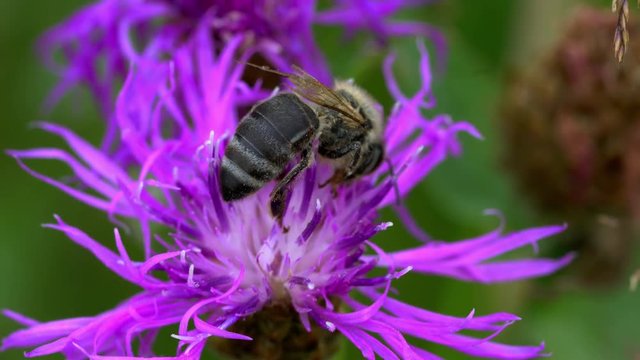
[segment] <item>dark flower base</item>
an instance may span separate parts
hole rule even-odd
[[[267,306],[257,313],[242,320],[233,325],[229,330],[252,337],[254,341],[245,341],[216,338],[213,343],[214,348],[219,352],[226,355],[232,359],[254,359],[275,360],[286,359],[290,360],[301,359],[319,360],[331,358],[336,352],[338,348],[338,337],[336,332],[332,333],[312,323],[312,332],[307,332],[299,319],[299,315],[290,303],[278,302]]]

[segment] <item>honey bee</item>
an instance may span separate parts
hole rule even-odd
[[[334,167],[334,174],[322,185],[343,183],[371,173],[379,167],[385,155],[382,139],[383,116],[372,97],[365,91],[349,81],[335,81],[333,90],[296,65],[293,73],[286,73],[249,64],[263,70],[288,78],[293,85],[292,92],[280,93],[254,106],[241,120],[232,139],[226,149],[220,171],[220,183],[223,200],[228,201],[242,199],[263,187],[266,183],[283,175],[270,194],[270,209],[273,216],[281,223],[285,208],[285,202],[289,186],[310,164],[313,153],[313,141],[318,138],[318,153],[322,158],[330,159]],[[285,168],[298,154],[301,158],[287,173],[283,174]]]

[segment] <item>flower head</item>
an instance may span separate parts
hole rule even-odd
[[[636,102],[640,83],[636,74],[639,61],[631,55],[620,65],[611,54],[611,37],[619,17],[606,10],[580,6],[568,19],[566,30],[548,54],[533,66],[527,66],[529,72],[519,74],[510,85],[503,102],[502,127],[506,136],[505,161],[515,179],[541,210],[569,220],[572,225],[573,248],[580,248],[582,255],[578,268],[583,282],[593,284],[611,284],[616,277],[626,276],[626,264],[633,246],[630,224],[640,220],[640,124]],[[625,26],[632,35],[625,47],[635,52],[640,51],[640,20],[632,18]]]
[[[405,341],[405,335],[448,346],[473,356],[497,358],[531,358],[541,355],[542,346],[511,346],[493,342],[494,337],[519,317],[503,313],[482,316],[450,317],[420,309],[390,297],[391,282],[410,271],[488,283],[514,280],[547,274],[565,265],[572,256],[559,259],[491,260],[502,254],[560,232],[563,226],[542,227],[503,235],[500,229],[471,240],[453,243],[431,242],[396,253],[386,253],[370,239],[392,225],[376,220],[378,210],[405,195],[447,156],[460,154],[459,132],[480,136],[468,122],[454,122],[445,114],[426,119],[421,111],[434,105],[430,86],[431,76],[425,47],[419,42],[421,87],[412,97],[400,92],[392,73],[393,57],[385,62],[385,74],[396,105],[388,116],[384,136],[390,166],[383,166],[370,176],[335,190],[318,187],[331,173],[330,165],[317,158],[293,186],[284,219],[287,232],[268,214],[269,185],[246,199],[231,203],[224,202],[219,191],[218,174],[224,149],[246,104],[269,95],[243,82],[244,63],[232,60],[237,56],[247,58],[255,50],[243,48],[245,36],[231,36],[223,45],[211,38],[208,26],[201,24],[185,43],[175,49],[171,60],[132,68],[117,99],[112,125],[120,139],[116,156],[109,156],[61,126],[46,123],[39,126],[65,140],[72,152],[49,148],[10,152],[26,171],[109,215],[116,223],[125,218],[139,225],[145,246],[144,259],[130,259],[119,230],[115,230],[115,251],[92,239],[88,234],[58,218],[49,227],[63,232],[73,241],[88,250],[116,274],[141,288],[138,294],[100,315],[41,323],[9,311],[5,313],[27,327],[4,338],[1,348],[34,347],[26,356],[62,353],[71,359],[109,359],[108,355],[127,358],[155,356],[151,349],[160,328],[172,326],[177,349],[174,359],[198,359],[209,338],[218,350],[236,356],[264,356],[265,347],[288,352],[331,350],[333,334],[342,334],[358,347],[366,358],[405,359],[438,357]],[[32,170],[25,162],[30,159],[58,160],[69,166],[80,184],[74,187]],[[294,339],[313,344],[301,351]],[[375,267],[387,270],[381,275],[371,275]],[[460,332],[467,330],[481,334],[477,338]]]

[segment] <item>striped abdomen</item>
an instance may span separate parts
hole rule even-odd
[[[222,195],[225,201],[240,199],[258,190],[267,182],[275,178],[282,173],[288,162],[311,142],[319,126],[319,122],[313,110],[295,95],[290,93],[283,93],[277,95],[253,108],[240,122],[235,134],[225,151],[220,174]]]

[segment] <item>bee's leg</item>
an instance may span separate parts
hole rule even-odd
[[[270,203],[271,213],[282,226],[282,219],[286,210],[285,205],[289,189],[288,187],[303,170],[309,166],[312,153],[312,148],[308,147],[301,152],[301,161],[293,167],[277,185],[272,191],[270,195],[271,202]]]
[[[334,199],[338,197],[339,193],[338,192],[338,186],[337,184],[333,184],[331,188],[331,192],[332,196]]]
[[[320,188],[324,188],[326,186],[330,184],[335,185],[341,182],[342,182],[346,175],[346,172],[342,169],[336,169],[331,177],[324,182],[319,185]]]
[[[320,185],[321,188],[328,184],[332,184],[332,190],[331,188],[333,198],[337,198],[338,194],[337,188],[339,184],[345,181],[353,178],[355,174],[354,172],[359,164],[361,157],[361,148],[359,144],[354,148],[353,157],[349,165],[346,169],[337,169],[334,173],[331,178],[324,183]]]
[[[319,184],[320,188],[322,188],[329,184],[335,185],[345,181],[349,179],[353,176],[353,172],[360,161],[361,155],[361,143],[355,142],[350,144],[348,153],[353,153],[352,158],[349,164],[346,168],[337,168],[334,172],[332,176],[323,183]],[[334,190],[335,193],[335,187]]]
[[[362,152],[360,144],[358,144],[359,146],[355,149],[354,150],[352,159],[349,165],[346,170],[346,179],[351,179],[354,175],[354,173],[356,169],[360,163]]]

